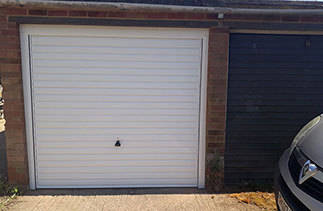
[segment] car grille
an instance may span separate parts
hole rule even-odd
[[[299,188],[307,194],[319,201],[322,202],[323,202],[323,183],[312,177],[313,178],[310,178],[300,185],[298,182],[299,181],[299,177],[302,166],[299,163],[295,155],[295,151],[294,151],[291,156],[289,160],[289,169],[291,173],[293,179],[295,183],[298,187]]]
[[[281,175],[277,178],[277,182],[279,186],[279,190],[284,198],[286,200],[287,200],[289,205],[290,205],[293,210],[304,211],[309,211],[309,209],[294,195],[288,187],[286,183],[282,177]],[[276,194],[277,196],[277,193]]]

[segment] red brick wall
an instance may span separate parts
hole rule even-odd
[[[152,13],[144,12],[114,11],[74,10],[57,9],[31,8],[0,8],[0,71],[4,88],[5,108],[5,115],[7,122],[6,129],[8,165],[9,180],[11,184],[28,185],[28,179],[27,155],[24,118],[23,95],[20,55],[19,28],[17,24],[7,22],[9,16],[13,15],[60,17],[103,18],[111,18],[171,20],[195,20],[199,21],[208,20],[208,21],[217,20],[217,14],[177,13],[158,12]],[[207,150],[208,156],[217,153],[223,156],[225,147],[226,105],[227,81],[228,59],[229,29],[218,27],[210,29],[209,44],[208,89],[207,114]],[[323,19],[318,16],[281,16],[259,15],[225,15],[225,20],[254,21],[297,22],[319,22]],[[223,178],[223,169],[216,177]]]
[[[20,54],[19,29],[18,25],[14,23],[7,23],[7,9],[3,8],[0,8],[0,72],[4,89],[3,96],[6,102],[4,107],[6,123],[6,139],[7,149],[8,171],[9,183],[14,184],[27,185],[28,183],[26,143],[25,134],[23,96]],[[20,10],[16,12],[21,14]]]
[[[88,10],[90,11],[82,10],[74,10],[52,9],[35,9],[29,8],[31,9],[17,8],[7,8],[7,15],[18,15],[39,16],[43,17],[45,16],[52,17],[56,16],[57,17],[77,17],[100,18],[104,18],[102,17],[111,18],[144,19],[152,19],[159,20],[157,19],[178,20],[182,20],[186,19],[193,20],[198,20],[213,19],[213,17],[209,17],[205,14],[187,13],[178,13],[156,12],[152,13],[147,12],[115,11],[106,11]]]
[[[211,28],[209,31],[209,43],[208,82],[208,94],[207,121],[207,144],[209,153],[213,153],[216,151],[222,155],[224,154],[225,132],[226,114],[226,110],[227,78],[228,62],[229,34],[229,28]]]
[[[7,144],[9,182],[13,184],[28,185],[28,179],[27,156],[24,118],[23,95],[20,55],[19,28],[17,24],[7,22],[9,15],[50,16],[62,17],[66,16],[77,17],[100,18],[104,17],[113,18],[154,19],[169,19],[176,20],[181,19],[200,20],[207,19],[207,14],[169,13],[152,13],[130,12],[87,11],[77,10],[55,10],[33,9],[9,8],[2,8],[0,15],[0,39],[1,43],[0,56],[0,71],[3,78],[4,89],[4,97],[6,101],[5,113],[7,122],[6,128]],[[228,30],[214,29],[210,29],[209,72],[209,79],[208,122],[207,151],[213,153],[216,151],[223,154],[224,150],[225,119],[226,83],[227,68],[226,64],[227,58],[227,52]]]
[[[229,42],[229,28],[211,28],[209,31],[209,39],[208,62],[208,75],[207,115],[207,136],[206,140],[207,148],[207,183],[217,190],[221,189],[223,183],[224,173],[224,164],[223,157],[224,159],[225,141],[226,115],[227,91],[228,60]],[[222,161],[220,164],[223,168],[218,172],[213,172],[209,167],[209,163],[215,162],[217,156],[221,155]]]

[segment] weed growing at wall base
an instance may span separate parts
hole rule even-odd
[[[0,178],[0,211],[5,210],[6,206],[8,206],[17,196],[22,194],[22,193],[17,187],[13,187],[7,184],[4,179]]]

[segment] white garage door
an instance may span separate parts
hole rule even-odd
[[[200,96],[203,38],[205,31],[183,30],[161,30],[98,28],[74,28],[62,27],[57,30],[46,30],[41,27],[35,28],[29,37],[28,49],[30,66],[30,75],[35,173],[36,188],[85,187],[131,187],[198,186],[199,149]]]

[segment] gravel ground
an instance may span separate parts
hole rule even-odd
[[[97,210],[140,211],[152,211],[157,210],[178,211],[183,210],[187,211],[194,210],[213,211],[217,210],[234,211],[251,211],[262,210],[254,205],[241,203],[236,199],[229,196],[229,194],[210,194],[203,190],[184,188],[163,188],[161,189],[102,189],[70,190],[40,190],[27,192],[24,196],[20,196],[7,208],[8,210],[35,211],[62,211],[66,210],[70,211],[75,210],[79,211],[86,210]]]
[[[6,196],[0,196],[0,211],[6,210],[6,207],[16,199],[14,198],[13,198]]]

